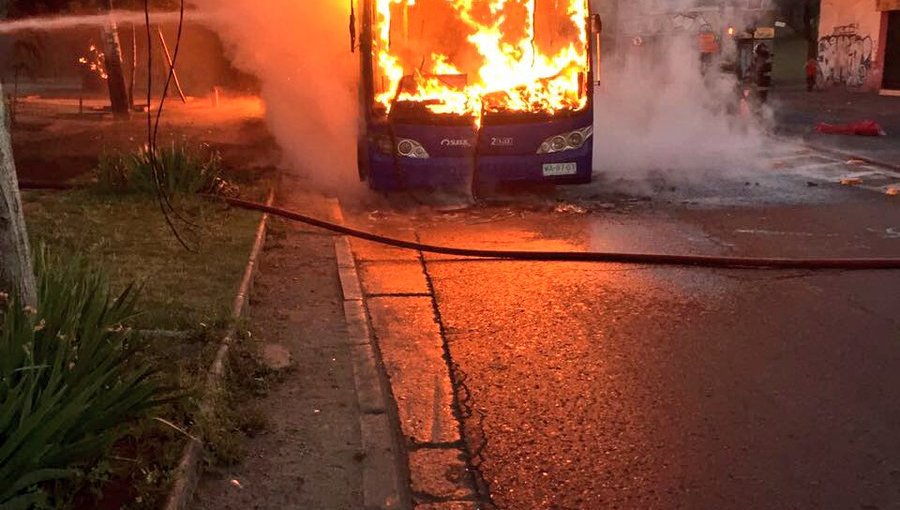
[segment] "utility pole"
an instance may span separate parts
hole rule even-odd
[[[27,234],[24,219],[9,129],[10,121],[7,110],[5,96],[0,83],[0,292],[17,295],[24,304],[35,306],[37,301],[36,287]],[[0,0],[0,20],[5,18],[6,2]]]
[[[109,22],[104,31],[104,40],[105,66],[108,77],[108,86],[112,112],[118,118],[129,118],[131,111],[131,105],[123,67],[123,60],[120,40],[117,23],[112,16],[113,8],[113,0],[106,0],[107,9],[110,14]]]

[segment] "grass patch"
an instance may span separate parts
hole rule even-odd
[[[258,227],[259,214],[228,208],[193,195],[177,195],[175,205],[179,212],[197,227],[183,230],[196,251],[190,252],[181,247],[168,229],[154,196],[136,193],[106,194],[86,189],[66,192],[23,192],[26,221],[33,244],[45,243],[52,253],[78,255],[104,271],[114,292],[120,292],[136,281],[143,288],[136,306],[142,313],[126,322],[135,329],[194,331],[187,337],[150,338],[141,363],[159,368],[162,384],[180,389],[182,396],[161,408],[150,418],[130,427],[114,446],[112,454],[85,471],[76,498],[65,508],[82,509],[158,509],[168,492],[172,469],[178,464],[186,438],[177,428],[205,436],[212,463],[231,464],[241,459],[243,438],[264,427],[258,416],[237,412],[238,405],[265,389],[267,372],[239,341],[231,353],[228,392],[218,396],[214,415],[205,419],[197,414],[205,390],[206,372],[218,347],[224,327],[231,323],[231,306]]]
[[[260,413],[255,405],[255,401],[267,394],[270,385],[279,375],[266,366],[261,360],[248,336],[237,337],[231,349],[223,388],[227,390],[214,395],[214,410],[211,416],[202,417],[198,427],[207,443],[206,460],[212,466],[231,466],[239,464],[246,454],[246,439],[254,437],[266,429],[268,425],[265,416]]]
[[[27,227],[33,244],[45,243],[53,253],[66,254],[76,253],[105,270],[114,289],[122,289],[133,281],[144,285],[139,307],[145,312],[131,324],[137,328],[188,330],[225,324],[229,319],[231,303],[248,257],[259,220],[259,214],[226,208],[198,197],[179,195],[175,207],[198,228],[183,228],[196,250],[191,253],[180,246],[169,230],[154,198],[137,194],[106,195],[85,191],[61,192],[25,192],[23,196]]]

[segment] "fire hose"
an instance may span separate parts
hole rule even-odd
[[[441,246],[384,236],[319,219],[294,211],[264,204],[233,198],[223,198],[232,207],[265,213],[339,234],[398,248],[436,254],[481,259],[493,259],[515,261],[609,263],[661,266],[679,266],[715,268],[828,270],[847,270],[851,271],[900,269],[900,258],[845,258],[823,259],[771,258],[663,254],[657,253],[595,252],[495,250]]]

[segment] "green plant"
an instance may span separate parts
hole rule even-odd
[[[221,158],[216,151],[205,152],[192,149],[185,144],[173,142],[171,145],[159,148],[152,152],[146,147],[131,155],[111,154],[102,154],[99,160],[95,172],[99,189],[106,192],[123,192],[132,191],[144,193],[155,194],[158,186],[169,195],[180,193],[186,194],[227,192],[230,187],[222,178]]]
[[[187,145],[174,143],[152,152],[146,147],[126,159],[129,180],[136,191],[154,193],[157,188],[157,182],[162,189],[169,193],[213,193],[222,185],[221,172],[221,159],[218,153],[212,152],[206,157],[192,150]]]
[[[103,153],[100,157],[95,172],[99,189],[105,192],[123,192],[127,191],[129,187],[128,170],[125,160],[120,154]]]
[[[166,401],[166,390],[155,381],[153,368],[134,363],[141,344],[122,324],[134,315],[138,291],[132,285],[116,297],[111,294],[105,276],[80,261],[61,262],[40,250],[36,262],[39,284],[39,301],[37,309],[22,306],[15,297],[8,299],[0,324],[0,509],[24,509],[47,503],[49,497],[45,489],[53,482],[71,480],[90,471],[108,449],[124,432],[127,425]]]

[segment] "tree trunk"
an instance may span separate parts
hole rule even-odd
[[[117,23],[111,17],[109,23],[105,29],[104,37],[105,41],[105,65],[108,78],[108,86],[112,111],[115,116],[121,118],[129,118],[131,111],[131,106],[124,72],[123,59]],[[111,14],[113,8],[112,0],[107,0],[107,7]]]
[[[0,292],[11,293],[19,296],[25,304],[36,306],[36,288],[27,235],[22,209],[9,129],[9,121],[4,100],[0,100]],[[3,97],[2,85],[0,85],[0,98]]]

